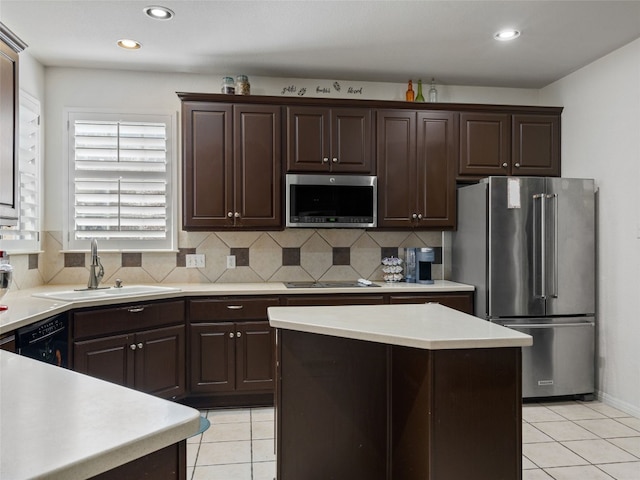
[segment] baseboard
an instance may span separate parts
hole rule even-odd
[[[596,395],[599,400],[608,405],[631,415],[637,418],[640,418],[640,408],[618,399],[612,396],[601,391],[595,391]]]

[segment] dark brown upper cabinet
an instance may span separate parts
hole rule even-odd
[[[292,106],[287,108],[287,172],[373,173],[375,168],[372,156],[372,110],[368,108],[331,108],[308,106]]]
[[[19,196],[18,181],[18,161],[19,139],[18,127],[19,123],[19,87],[18,83],[19,53],[27,46],[0,22],[0,226],[12,226],[18,223],[19,210],[18,205]]]
[[[544,176],[560,176],[560,114],[537,114],[462,112],[460,116],[460,143],[459,176],[482,177],[492,175]]]
[[[455,182],[457,153],[457,118],[454,112],[438,111],[378,110],[377,115],[378,226],[400,228],[454,228],[456,224]]]
[[[281,107],[272,105],[232,104],[187,101],[182,104],[183,127],[183,229],[188,230],[203,230],[231,228],[282,228],[281,167]]]

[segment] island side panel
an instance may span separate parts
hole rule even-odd
[[[521,480],[521,430],[522,426],[521,373],[521,347],[501,348],[446,350],[424,350],[395,346],[392,355],[392,477],[405,480],[422,479],[434,479]]]
[[[186,439],[177,443],[127,463],[108,471],[93,477],[91,480],[116,480],[139,479],[168,480],[186,480]]]
[[[351,480],[356,479],[379,480],[388,479],[388,359],[389,345],[288,330],[279,330],[279,390],[277,398],[277,462],[278,480]]]

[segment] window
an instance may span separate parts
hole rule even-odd
[[[67,244],[65,250],[87,250],[91,239],[97,239],[101,250],[124,250],[143,251],[173,250],[177,233],[174,224],[175,201],[172,192],[174,181],[174,161],[175,115],[123,115],[108,113],[69,112],[69,196]]]
[[[12,227],[0,227],[0,250],[6,250],[10,253],[21,253],[38,252],[40,248],[40,233],[41,191],[40,178],[42,178],[41,145],[40,102],[26,92],[20,91],[19,110],[19,142],[18,165],[18,199],[19,219],[17,225]]]

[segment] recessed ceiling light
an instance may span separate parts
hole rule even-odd
[[[120,39],[122,40],[118,40],[117,45],[122,48],[130,50],[134,50],[139,49],[141,48],[141,44],[138,42],[134,40],[128,39]]]
[[[504,41],[514,40],[520,36],[520,32],[518,30],[512,29],[506,29],[498,32],[494,34],[494,38],[497,40]]]
[[[171,19],[174,15],[173,11],[165,7],[161,6],[148,6],[143,9],[146,15],[154,19],[161,20],[167,20]]]

